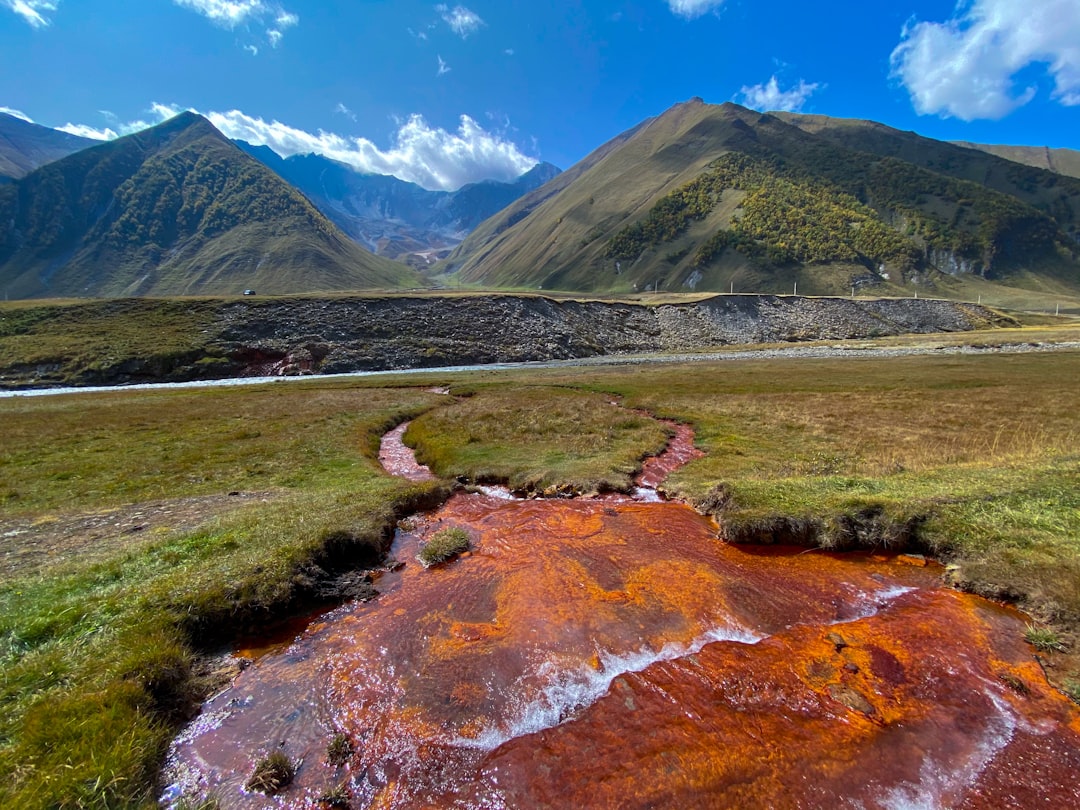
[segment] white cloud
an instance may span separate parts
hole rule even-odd
[[[97,140],[112,140],[120,136],[115,130],[108,127],[101,129],[94,128],[87,125],[67,123],[56,128],[57,130],[82,137]]]
[[[515,54],[515,50],[511,48],[508,48],[504,50],[504,54],[507,56],[514,56]]]
[[[237,110],[203,113],[226,137],[244,140],[256,145],[266,145],[282,156],[315,153],[344,163],[361,172],[389,175],[435,190],[454,190],[466,184],[486,179],[512,181],[537,164],[537,160],[524,154],[517,146],[497,132],[487,131],[468,115],[462,115],[456,133],[430,126],[422,116],[414,114],[400,124],[389,149],[381,149],[368,139],[344,136],[323,131],[312,133],[275,121],[268,122]],[[183,108],[155,103],[151,110],[160,121],[182,112]],[[126,124],[120,134],[131,131]],[[143,122],[136,122],[141,127],[148,126]]]
[[[442,59],[441,55],[437,55],[438,65],[437,76],[442,76],[450,72],[451,69],[446,62]]]
[[[276,3],[263,0],[172,0],[177,5],[195,11],[218,25],[231,29],[251,23],[267,25],[266,32],[267,39],[271,47],[277,47],[287,29],[299,24],[299,17]],[[244,49],[250,52],[251,48],[245,44]]]
[[[1054,82],[1052,97],[1065,106],[1080,106],[1080,4],[1074,0],[1044,0],[1022,3],[1011,0],[970,0],[959,4],[953,18],[943,23],[911,22],[903,29],[902,40],[891,55],[892,74],[907,88],[916,112],[970,120],[1002,118],[1032,100],[1038,92],[1036,86],[1016,87],[1015,75],[1029,66],[1039,65]]]
[[[334,109],[335,113],[341,114],[346,116],[355,122],[357,119],[357,115],[342,102],[339,102]]]
[[[117,116],[109,111],[99,111],[102,116],[114,126],[99,128],[83,124],[68,123],[54,128],[68,133],[96,140],[109,140],[143,130],[162,122],[183,111],[173,106],[154,102],[148,111],[152,115],[154,120],[148,121],[140,119],[128,122],[120,122]]]
[[[391,147],[383,150],[366,138],[349,137],[323,131],[312,133],[275,121],[268,122],[237,110],[201,113],[227,137],[269,147],[282,156],[315,153],[346,164],[361,172],[395,176],[433,190],[454,190],[466,184],[487,179],[511,182],[539,162],[522,151],[500,133],[486,130],[468,115],[462,115],[456,133],[430,126],[418,113],[399,123]],[[154,102],[149,109],[154,121],[140,120],[101,129],[69,123],[57,129],[97,140],[109,140],[147,128],[185,111],[182,107]]]
[[[34,123],[32,119],[20,110],[4,106],[0,106],[0,112],[22,120],[29,123]]]
[[[173,0],[175,4],[193,10],[214,22],[230,28],[245,22],[249,17],[265,15],[267,9],[262,0]]]
[[[22,17],[31,26],[37,28],[48,26],[51,20],[46,17],[44,13],[55,11],[60,0],[0,0],[3,5]]]
[[[248,52],[253,56],[257,56],[259,51],[257,46],[248,44],[242,46],[244,50]]]
[[[719,9],[723,4],[724,0],[667,0],[667,3],[673,13],[686,19],[695,19],[713,10]]]
[[[464,39],[484,25],[484,21],[474,12],[463,6],[455,6],[452,10],[446,4],[439,4],[434,8],[451,29],[455,33]]]
[[[779,110],[793,112],[799,111],[812,93],[821,86],[816,83],[807,83],[800,79],[797,85],[786,91],[781,90],[776,76],[774,74],[767,83],[750,86],[742,86],[741,91],[741,102],[744,106],[761,111],[768,111]]]

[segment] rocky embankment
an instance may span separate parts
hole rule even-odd
[[[717,296],[695,303],[654,305],[553,299],[540,296],[490,295],[486,296],[310,298],[222,301],[199,349],[165,357],[153,354],[153,333],[148,333],[146,355],[90,364],[85,369],[65,368],[63,385],[89,385],[401,369],[508,362],[556,360],[629,353],[699,351],[726,345],[872,337],[901,334],[964,331],[997,325],[1002,317],[983,306],[937,300],[903,299],[863,300],[744,295]],[[40,368],[8,366],[4,374],[4,387],[59,384],[54,374]]]

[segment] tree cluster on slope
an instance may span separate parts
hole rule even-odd
[[[788,159],[762,149],[759,155],[729,152],[713,163],[705,173],[660,199],[644,218],[618,231],[607,243],[607,257],[632,262],[645,250],[671,241],[714,210],[726,188],[747,193],[731,224],[698,246],[692,264],[695,268],[709,264],[728,246],[775,264],[833,262],[889,263],[904,270],[917,266],[932,251],[945,251],[970,263],[974,269],[987,269],[1000,260],[1021,262],[1066,241],[1053,217],[1011,196],[968,181],[940,175],[895,158],[838,161],[835,150],[811,147]]]

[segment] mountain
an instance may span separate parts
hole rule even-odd
[[[1080,179],[1080,151],[1062,148],[1024,146],[990,145],[959,141],[955,141],[954,145],[982,151],[1016,162]]]
[[[0,186],[0,285],[9,297],[233,294],[248,287],[264,293],[394,287],[420,283],[417,274],[405,266],[371,254],[346,237],[299,193],[258,162],[249,157],[199,115],[185,112],[155,127],[84,150],[38,168],[13,184]]]
[[[782,113],[762,114],[733,104],[707,105],[697,99],[676,106],[609,142],[570,169],[478,227],[441,266],[466,281],[489,286],[620,292],[645,289],[777,292],[843,293],[855,286],[891,291],[912,283],[946,288],[967,276],[1080,289],[1080,180],[1010,161],[984,152],[901,132],[875,123]]]
[[[407,260],[418,266],[424,266],[445,254],[481,222],[558,174],[559,170],[551,164],[541,163],[511,183],[485,181],[468,185],[454,192],[432,191],[391,176],[361,173],[344,164],[316,154],[296,155],[283,159],[269,148],[236,141],[237,145],[300,190],[327,216],[351,237],[379,255]]]
[[[0,113],[0,183],[21,178],[38,167],[99,143],[94,140],[84,138],[28,122],[5,113]]]

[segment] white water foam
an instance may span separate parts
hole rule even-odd
[[[537,695],[516,706],[508,723],[486,728],[478,735],[470,738],[458,737],[451,742],[456,746],[489,751],[517,737],[542,731],[572,719],[607,693],[613,681],[622,674],[642,671],[656,663],[678,659],[698,652],[709,643],[722,642],[757,643],[766,637],[743,627],[727,625],[711,629],[687,644],[668,642],[658,652],[646,647],[620,656],[602,651],[598,655],[600,665],[598,669],[588,665],[570,670],[561,670],[553,661],[545,660],[528,680],[540,679],[545,684]]]
[[[875,616],[882,610],[890,607],[893,603],[906,594],[918,590],[914,586],[892,585],[872,592],[859,591],[862,604],[853,615],[831,621],[829,624],[834,625],[846,624]]]
[[[473,489],[486,496],[509,501],[522,499],[515,496],[507,487],[498,485],[476,485]]]
[[[996,689],[990,685],[985,693],[998,711],[988,718],[986,730],[975,748],[965,761],[947,766],[928,759],[922,765],[918,784],[905,783],[888,790],[881,799],[880,806],[886,810],[933,810],[954,806],[962,797],[963,791],[971,786],[988,764],[1011,740],[1018,726],[1018,718],[1005,700],[995,693]]]

